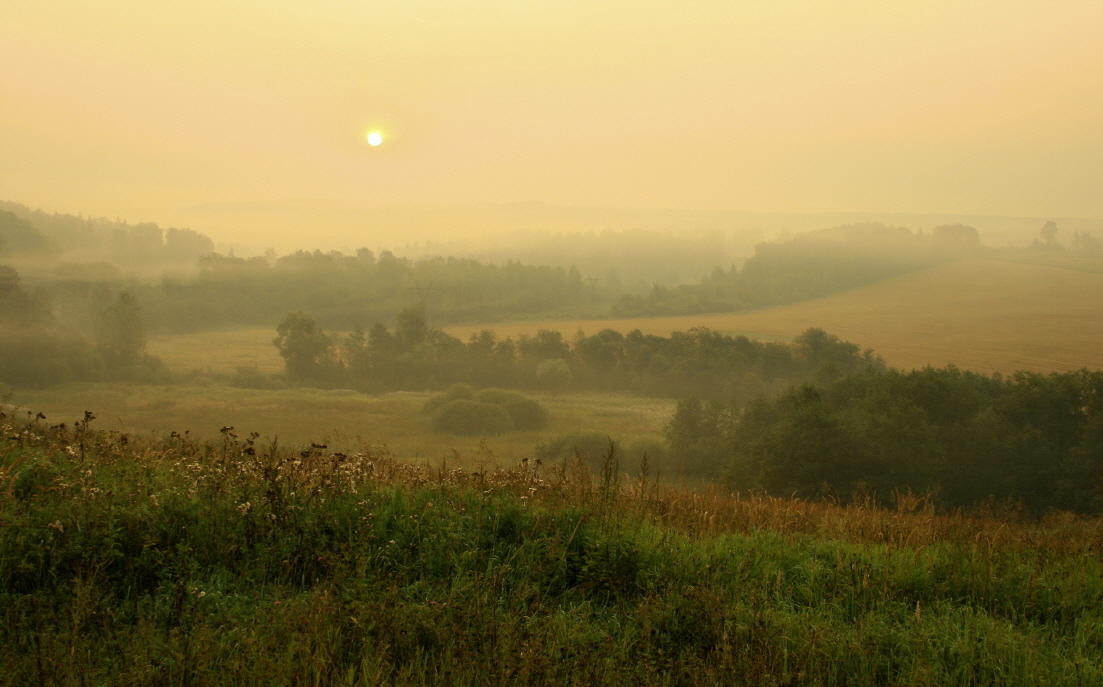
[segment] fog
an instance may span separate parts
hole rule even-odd
[[[0,109],[0,191],[3,198],[54,211],[192,227],[226,242],[257,247],[395,245],[395,238],[454,240],[514,229],[588,230],[695,223],[693,212],[717,212],[708,230],[798,231],[860,220],[923,226],[882,215],[908,213],[1056,219],[1103,216],[1103,132],[1103,45],[1097,39],[1103,8],[1098,2],[798,2],[604,3],[447,0],[402,3],[348,2],[27,2],[1,1],[0,73],[8,105]],[[723,215],[727,213],[871,213],[877,217],[802,220]],[[661,209],[686,213],[632,221],[608,208]],[[533,202],[546,204],[548,217],[510,207]],[[383,133],[381,146],[366,145],[368,131]],[[560,208],[588,208],[581,221]]]

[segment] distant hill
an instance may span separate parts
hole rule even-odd
[[[0,259],[21,258],[43,258],[54,257],[61,252],[58,246],[46,235],[34,227],[28,220],[24,219],[9,211],[0,210]]]
[[[726,237],[726,248],[736,255],[749,256],[756,242],[848,224],[882,224],[929,231],[935,226],[961,224],[977,227],[981,242],[988,246],[1029,245],[1045,222],[1055,220],[1063,233],[1090,231],[1097,236],[1103,234],[1103,218],[987,216],[945,213],[854,212],[795,213],[722,210],[558,206],[539,202],[505,203],[443,203],[371,205],[349,201],[290,199],[278,202],[237,202],[211,203],[167,210],[160,216],[181,225],[201,226],[225,239],[285,251],[306,247],[323,249],[388,248],[412,257],[427,253],[495,259],[504,244],[516,244],[525,234],[570,234],[611,231],[642,231],[691,236],[718,231]]]
[[[25,253],[33,250],[40,255],[48,254],[68,262],[108,262],[126,270],[139,273],[160,271],[168,267],[192,267],[199,256],[214,251],[214,243],[208,236],[187,228],[162,228],[154,223],[130,224],[124,221],[34,210],[16,202],[0,201],[0,256],[5,255],[5,243],[11,240],[11,245]]]

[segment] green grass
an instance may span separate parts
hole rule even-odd
[[[88,410],[97,414],[97,427],[127,431],[190,432],[202,438],[218,437],[221,426],[234,426],[242,434],[256,431],[264,438],[276,438],[291,443],[325,442],[346,449],[366,445],[377,449],[384,446],[396,457],[434,462],[459,458],[470,464],[479,461],[512,464],[532,455],[533,447],[554,437],[576,431],[605,433],[622,442],[662,439],[662,430],[674,411],[674,401],[621,395],[534,395],[550,412],[548,427],[538,431],[513,432],[493,437],[462,437],[430,431],[430,418],[419,413],[423,404],[435,394],[403,392],[372,396],[351,391],[298,388],[265,391],[209,386],[164,386],[101,384],[72,384],[41,390],[17,390],[11,394],[11,402],[44,412],[51,422],[72,422]]]
[[[227,435],[210,443],[96,432],[81,424],[64,429],[0,421],[0,685],[621,685],[1094,685],[1103,682],[1103,523],[1059,514],[1038,522],[984,512],[938,515],[917,498],[902,498],[897,510],[656,488],[644,481],[597,480],[581,466],[466,471],[412,466],[370,454],[341,454],[323,449],[277,450]]]

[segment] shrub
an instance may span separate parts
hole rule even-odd
[[[499,405],[507,411],[516,430],[538,430],[546,426],[548,421],[548,412],[540,403],[532,399],[527,398],[520,393],[493,388],[480,391],[475,397],[478,401]]]
[[[435,430],[464,435],[495,434],[513,430],[537,430],[547,425],[548,412],[540,403],[517,392],[494,388],[484,389],[476,393],[468,384],[455,384],[444,393],[429,399],[422,408],[423,414],[434,414],[432,426]],[[476,415],[494,419],[476,420],[473,428],[466,428],[463,424]],[[447,418],[443,416],[444,409],[460,401],[467,403],[449,410]],[[484,406],[493,406],[503,412],[488,410]],[[502,413],[505,417],[505,422],[501,423]]]
[[[538,402],[532,399],[520,398],[503,405],[517,430],[536,430],[544,428],[548,421],[548,411]]]
[[[473,388],[469,384],[457,383],[452,386],[445,392],[429,399],[423,406],[421,412],[424,414],[432,414],[448,403],[458,400],[473,400],[475,396]]]
[[[510,431],[514,427],[509,413],[500,405],[472,400],[461,399],[448,402],[439,408],[432,420],[432,430],[459,435],[494,435]]]

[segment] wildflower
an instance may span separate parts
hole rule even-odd
[[[59,533],[63,533],[64,528],[60,521],[61,520],[55,520],[55,522],[48,524],[47,527],[56,529]]]

